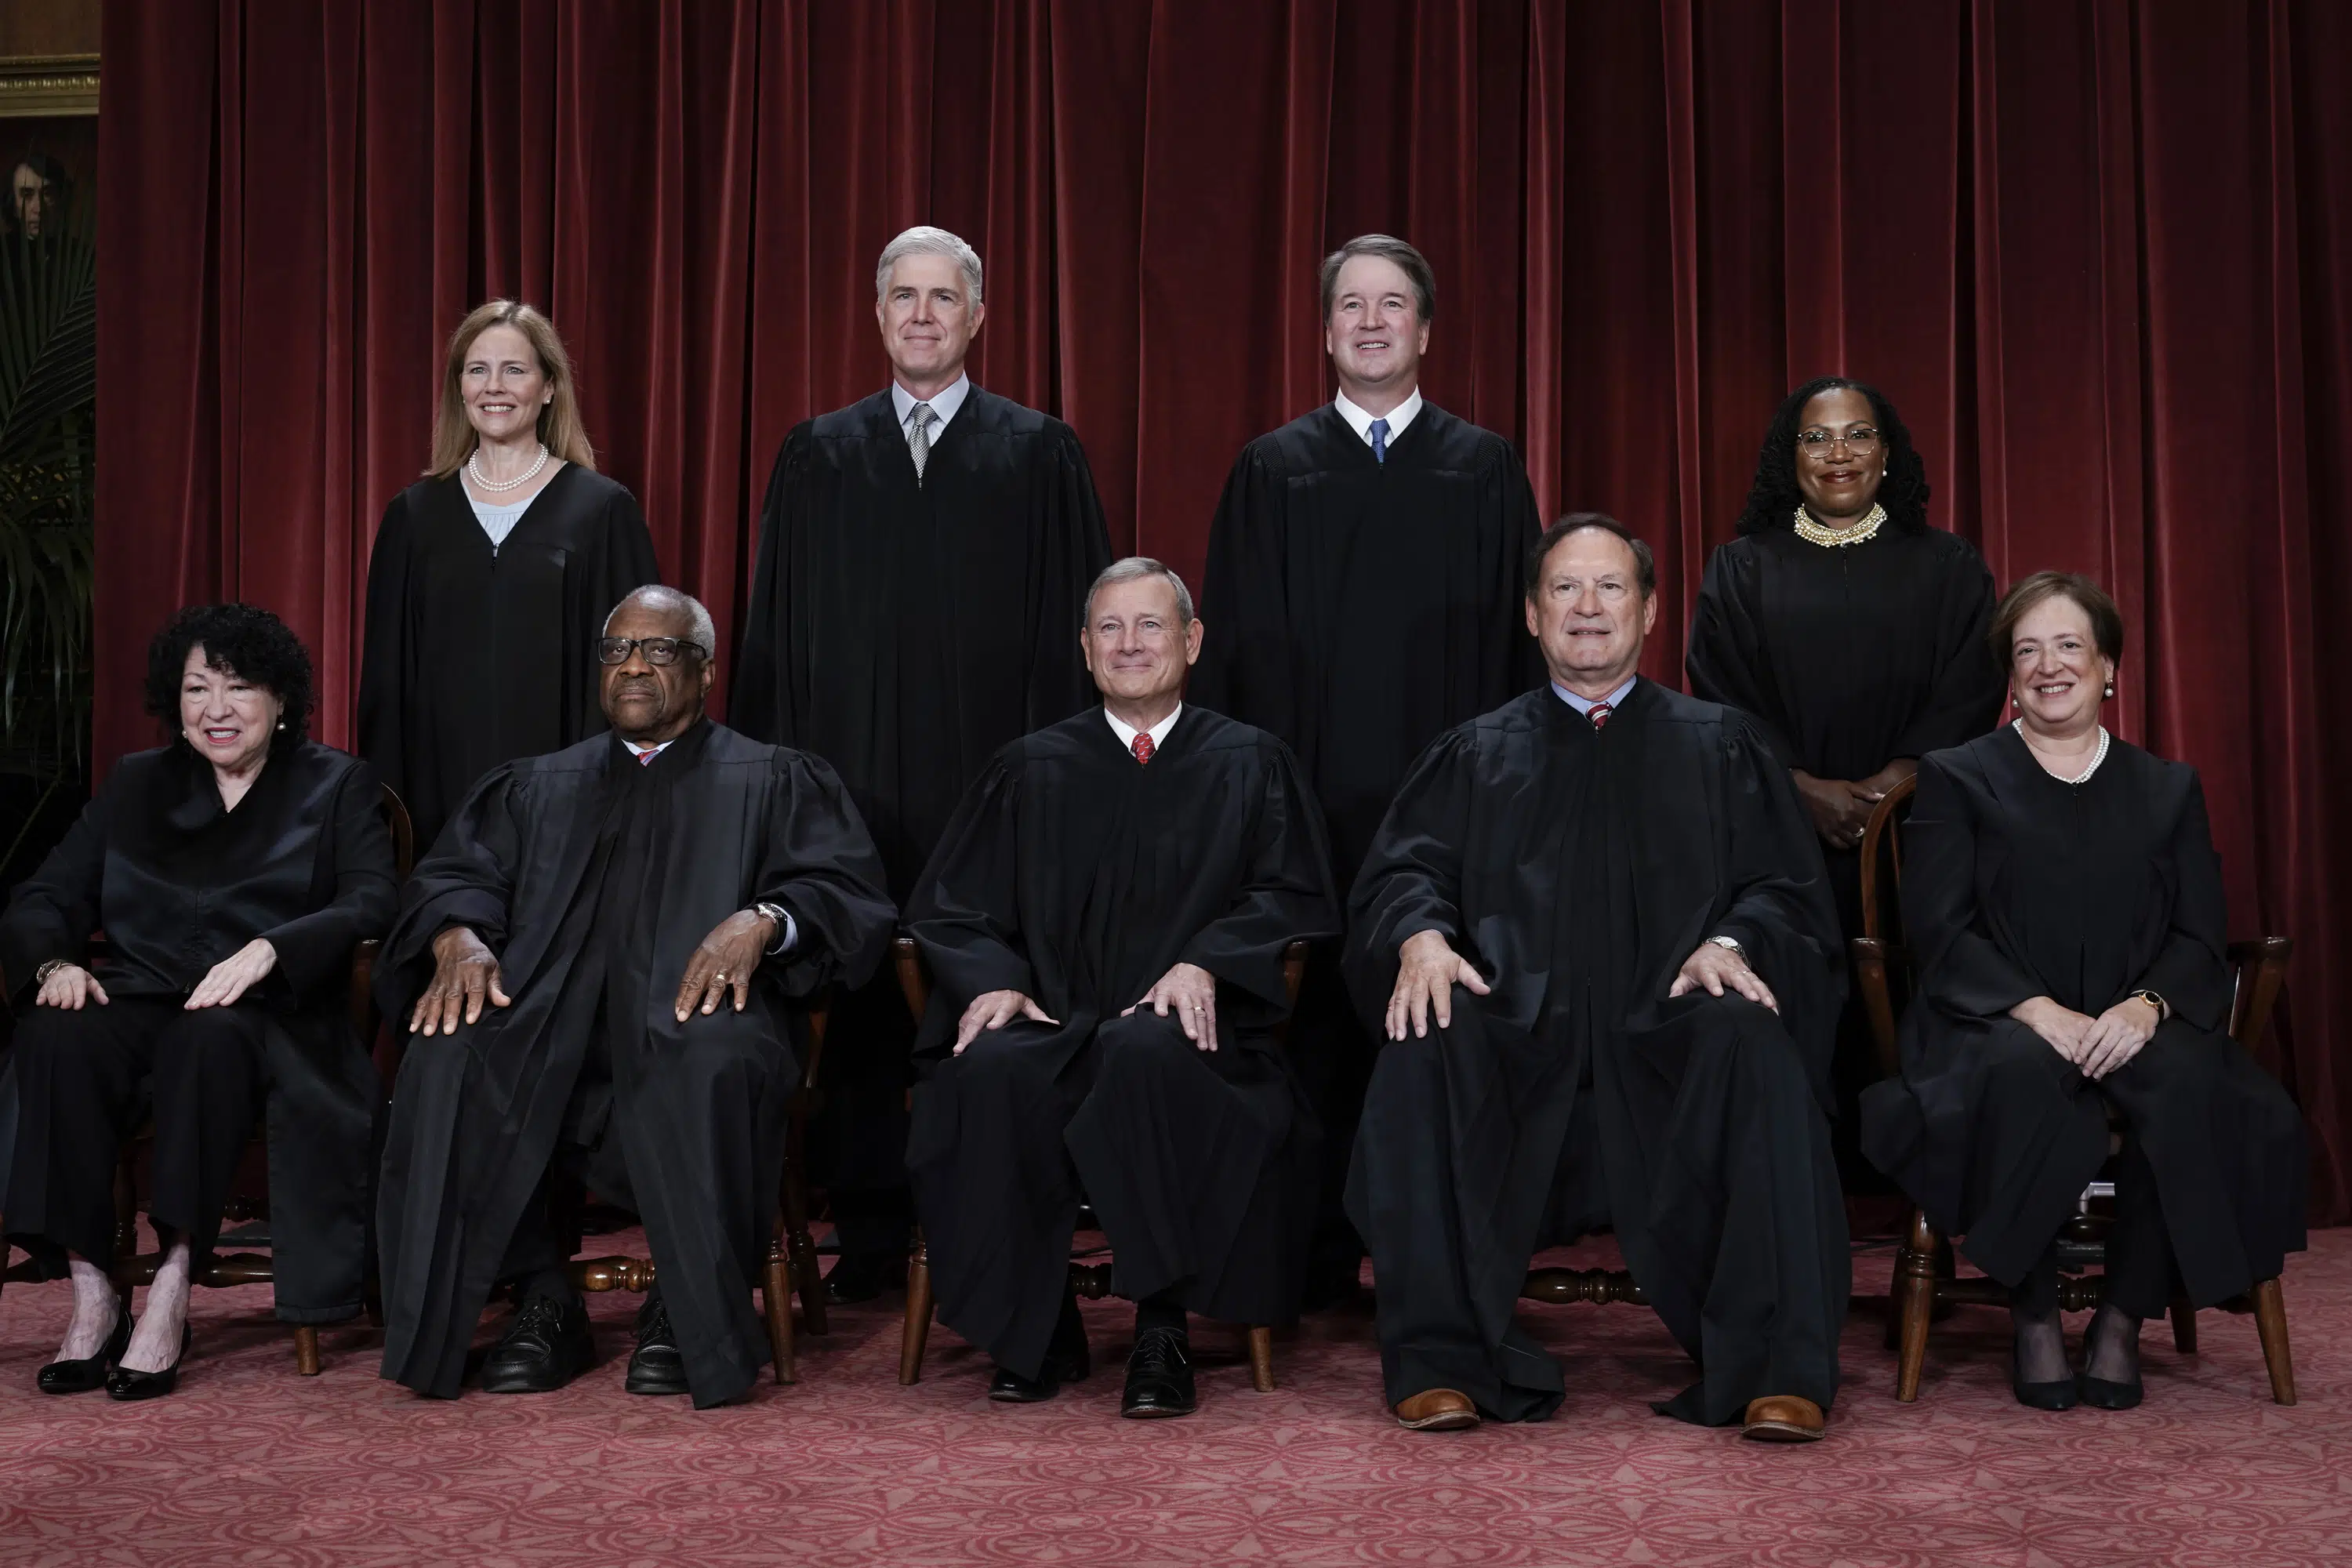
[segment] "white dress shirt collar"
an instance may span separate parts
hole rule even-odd
[[[1175,709],[1165,718],[1149,731],[1156,752],[1184,710],[1181,700]],[[1132,751],[1134,740],[1139,731],[1110,713],[1107,707],[1101,710],[1124,748]]]
[[[919,401],[928,401],[935,417],[931,431],[933,442],[952,419],[971,389],[969,374],[961,374],[953,384],[928,400],[919,400],[894,381],[890,391],[898,421],[905,434],[912,435],[907,429],[911,415]]]
[[[1384,416],[1388,422],[1386,443],[1391,446],[1423,407],[1423,401],[1416,387],[1402,403]],[[1335,397],[1334,407],[1368,447],[1370,443],[1370,426],[1376,416],[1364,410],[1341,393]]]
[[[1556,695],[1581,714],[1589,716],[1591,710],[1600,703],[1581,696],[1554,682],[1551,687]],[[1630,676],[1602,700],[1613,710],[1623,703],[1638,679],[1638,676]]]
[[[621,736],[622,742],[635,756],[641,760],[640,765],[645,765],[642,760],[652,755],[657,755],[675,742],[665,742],[650,745],[644,745]]]

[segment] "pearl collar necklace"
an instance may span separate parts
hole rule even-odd
[[[1801,504],[1794,513],[1794,530],[1800,537],[1815,545],[1832,548],[1858,544],[1873,538],[1888,518],[1881,504],[1874,503],[1861,520],[1842,529],[1830,528],[1816,521]]]
[[[513,479],[505,480],[490,480],[478,466],[479,446],[467,458],[467,468],[477,488],[488,492],[499,493],[509,491],[527,484],[545,468],[551,455],[544,442],[539,444],[539,455],[534,463],[521,474]]]
[[[2099,728],[2099,739],[2095,752],[2088,766],[2078,775],[2071,779],[2061,778],[2053,773],[2049,775],[2061,783],[2077,787],[2088,782],[2107,758],[2112,739],[2102,724]],[[2025,740],[2022,719],[2012,720],[2012,729],[2017,731],[2021,741]],[[2027,742],[2030,752],[2031,742]]]

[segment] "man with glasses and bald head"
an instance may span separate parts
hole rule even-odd
[[[752,1292],[776,1199],[804,1003],[830,984],[861,982],[876,969],[895,921],[872,840],[832,768],[806,752],[752,742],[707,719],[703,703],[716,673],[709,614],[682,592],[646,586],[614,609],[594,648],[608,731],[561,752],[495,767],[473,789],[416,869],[378,967],[378,1000],[408,1028],[382,1173],[378,1220],[387,1331],[383,1373],[426,1395],[455,1396],[484,1301],[500,1281],[518,1287],[521,1304],[479,1374],[485,1393],[559,1389],[593,1359],[584,1308],[565,1268],[576,1246],[549,1212],[551,1167],[642,1215],[660,1282],[645,1300],[625,1385],[633,1394],[690,1394],[698,1407],[742,1399],[770,1352]]]

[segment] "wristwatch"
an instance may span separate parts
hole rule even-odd
[[[1708,943],[1718,946],[1729,952],[1745,962],[1746,958],[1744,947],[1735,939],[1724,934],[1716,934],[1706,939]]]
[[[2142,988],[2130,993],[2131,998],[2144,1001],[2156,1010],[2160,1023],[2168,1017],[2170,1009],[2161,995],[2151,989]]]
[[[47,961],[36,969],[34,978],[37,986],[45,984],[53,975],[63,968],[75,966],[75,960],[60,958]]]
[[[781,951],[789,935],[791,928],[789,912],[781,904],[762,900],[752,905],[752,912],[771,921],[774,931],[773,945],[765,950],[768,955],[772,955]]]

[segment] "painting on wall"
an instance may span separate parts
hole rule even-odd
[[[97,163],[98,61],[95,56],[0,56],[0,166],[8,173],[5,190],[0,190],[0,234],[29,240],[53,239],[69,229],[85,229],[91,209]]]

